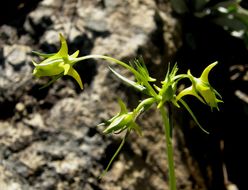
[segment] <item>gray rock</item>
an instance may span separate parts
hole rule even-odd
[[[31,60],[28,54],[31,52],[31,48],[27,46],[14,44],[10,46],[8,45],[4,45],[3,48],[3,63],[0,67],[1,67],[0,72],[0,106],[4,99],[12,102],[15,97],[20,97],[22,93],[22,88],[23,90],[26,86],[27,88],[26,84],[31,82],[32,75],[29,73],[33,71],[32,70],[30,64],[28,64]]]
[[[16,29],[13,27],[6,25],[2,25],[0,28],[0,44],[12,44],[15,43],[15,42],[17,39],[18,38]],[[1,48],[1,45],[0,46]]]
[[[24,29],[28,32],[33,35],[41,35],[53,22],[54,16],[52,16],[53,14],[53,9],[51,8],[45,8],[41,7],[41,8],[36,10],[36,11],[30,13],[24,24]]]
[[[27,59],[27,53],[31,51],[29,47],[21,45],[14,45],[12,46],[5,46],[4,49],[4,56],[7,57],[6,61],[12,65],[14,69],[19,70],[21,66],[22,66],[26,63]]]

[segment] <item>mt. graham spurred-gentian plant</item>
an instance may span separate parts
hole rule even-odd
[[[208,78],[209,73],[218,62],[213,63],[206,67],[199,78],[194,77],[189,70],[186,74],[177,74],[178,68],[176,64],[171,68],[169,67],[164,79],[161,83],[161,87],[152,84],[157,80],[150,76],[143,59],[141,57],[132,61],[128,64],[111,57],[102,55],[90,55],[78,57],[79,51],[77,51],[71,55],[68,55],[68,48],[64,37],[60,33],[61,48],[57,53],[51,54],[46,54],[35,52],[34,53],[45,59],[40,63],[33,62],[34,66],[33,75],[37,77],[49,76],[53,79],[44,86],[46,87],[64,75],[68,75],[74,78],[83,90],[83,84],[79,74],[77,72],[73,67],[78,62],[88,59],[103,59],[117,64],[132,72],[135,78],[134,81],[123,76],[110,67],[109,68],[114,75],[126,84],[142,93],[146,95],[147,98],[139,101],[140,103],[132,111],[128,111],[124,102],[119,99],[120,112],[118,113],[110,119],[98,125],[106,127],[102,133],[109,134],[125,132],[125,135],[119,147],[113,156],[108,165],[100,177],[103,177],[108,170],[111,164],[123,146],[128,135],[133,131],[142,137],[142,131],[140,126],[136,122],[137,118],[143,113],[151,108],[152,105],[156,104],[159,111],[160,111],[164,125],[164,130],[167,152],[169,171],[169,184],[170,190],[176,190],[176,179],[174,171],[173,151],[172,140],[172,127],[169,119],[169,115],[166,107],[170,102],[177,107],[184,106],[189,113],[200,128],[207,133],[199,123],[191,109],[183,99],[187,95],[192,95],[204,104],[208,105],[211,109],[215,108],[219,111],[218,103],[222,102],[220,94],[210,85]],[[189,79],[192,85],[178,93],[178,82],[183,79]]]

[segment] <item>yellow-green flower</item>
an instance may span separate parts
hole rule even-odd
[[[57,53],[51,54],[44,54],[36,52],[33,52],[40,56],[47,59],[42,61],[42,62],[38,64],[33,61],[33,63],[35,67],[33,71],[33,75],[37,77],[50,76],[55,80],[64,75],[68,75],[74,78],[82,89],[83,89],[83,85],[80,76],[77,72],[73,67],[73,65],[77,62],[76,59],[79,53],[79,51],[77,51],[71,55],[68,55],[68,48],[65,39],[61,33],[60,35],[61,47],[59,51]]]
[[[222,97],[220,95],[210,84],[208,78],[209,73],[213,67],[218,63],[216,62],[214,62],[204,69],[204,70],[199,78],[194,77],[189,70],[187,74],[192,83],[193,84],[189,87],[180,92],[175,99],[180,100],[183,96],[188,95],[192,95],[199,99],[202,102],[210,106],[212,111],[213,107],[214,108],[218,109],[218,103],[223,102],[221,99],[217,99]]]
[[[109,120],[104,123],[99,124],[99,126],[106,126],[106,128],[103,132],[106,134],[117,132],[121,132],[127,129],[129,130],[133,130],[136,131],[141,137],[142,133],[140,128],[141,127],[137,125],[135,121],[137,116],[136,113],[132,112],[128,112],[126,107],[124,103],[119,99],[118,102],[120,106],[121,109],[119,113],[115,116]]]
[[[162,107],[163,106],[165,102],[170,101],[176,106],[179,107],[179,106],[176,101],[175,97],[175,93],[177,85],[177,83],[175,79],[176,74],[178,70],[177,64],[175,64],[171,70],[170,72],[170,65],[169,65],[167,73],[165,78],[164,81],[160,82],[162,83],[162,88],[160,88],[156,86],[154,86],[157,90],[159,92],[160,102],[158,104],[158,108]]]

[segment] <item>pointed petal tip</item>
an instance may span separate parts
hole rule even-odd
[[[76,80],[82,90],[83,88],[83,84],[81,80],[80,76],[76,70],[72,67],[70,67],[70,69],[68,71],[67,75],[71,76],[72,77]]]
[[[217,65],[218,62],[216,60],[215,62],[207,66],[203,71],[200,77],[201,80],[207,83],[209,83],[208,78],[209,73],[212,69],[213,67]]]
[[[211,64],[214,64],[214,66],[218,64],[218,61],[216,61]]]
[[[219,99],[215,100],[218,102],[216,103],[223,103],[225,102]]]
[[[32,62],[35,67],[39,65],[34,61],[32,59]]]
[[[62,58],[67,58],[68,56],[68,48],[67,43],[63,35],[61,33],[59,34],[60,38],[61,45],[60,49],[56,55],[59,56],[64,57]]]
[[[71,57],[73,58],[77,58],[79,54],[80,51],[78,50],[72,54]]]
[[[212,63],[205,68],[205,70],[209,70],[208,71],[212,70],[212,68],[218,64],[218,61],[216,61]]]
[[[59,36],[61,41],[64,41],[65,39],[62,33],[60,31]]]

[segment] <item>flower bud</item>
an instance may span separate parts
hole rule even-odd
[[[119,131],[125,130],[130,124],[133,120],[132,112],[129,113],[123,114],[122,114],[117,117],[115,117],[108,127],[102,132],[106,134],[107,134]]]
[[[105,122],[98,125],[99,126],[107,126],[107,127],[103,132],[106,134],[117,132],[121,132],[126,129],[136,131],[139,135],[143,135],[142,134],[140,127],[135,122],[137,115],[137,113],[135,112],[128,112],[126,107],[124,103],[119,99],[118,103],[119,103],[121,109],[119,113],[115,116],[109,120]]]

